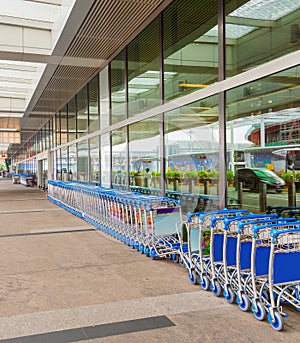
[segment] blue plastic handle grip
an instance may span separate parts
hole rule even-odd
[[[300,232],[300,222],[297,223],[299,223],[297,227],[285,230],[274,230],[276,229],[271,230],[270,234],[273,239],[277,238],[279,235],[283,234],[287,234]]]
[[[261,230],[268,228],[272,229],[273,228],[278,228],[283,227],[289,225],[297,226],[300,225],[300,221],[295,221],[293,222],[283,223],[279,222],[281,223],[270,224],[261,226],[254,225],[252,228],[252,230],[254,234],[259,232]],[[285,231],[287,230],[282,230]]]

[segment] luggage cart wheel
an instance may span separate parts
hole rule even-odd
[[[273,321],[272,317],[270,313],[268,313],[268,320],[272,326],[276,331],[281,331],[283,328],[283,319],[280,313],[276,311],[274,313],[274,319]]]
[[[177,254],[172,254],[172,259],[174,263],[178,263],[179,261],[179,255]]]
[[[240,309],[245,312],[249,310],[250,303],[248,297],[244,294],[242,294],[241,297],[237,297],[237,303]]]
[[[180,266],[185,267],[184,258],[180,256],[179,258],[179,262]]]
[[[218,281],[215,281],[213,285],[213,283],[211,283],[211,289],[214,295],[218,297],[220,296],[221,292],[221,287]]]
[[[195,271],[192,271],[188,273],[189,280],[190,280],[193,285],[196,285],[198,280],[197,275]]]
[[[260,302],[257,302],[255,308],[255,304],[252,304],[252,311],[254,315],[256,318],[257,319],[261,321],[264,320],[266,313],[264,305]]]
[[[199,282],[201,287],[202,287],[203,290],[207,291],[209,287],[209,281],[206,275],[202,275],[200,278]]]
[[[227,302],[231,304],[233,303],[235,299],[235,295],[231,289],[232,288],[228,287],[226,292],[226,290],[223,291],[223,295]]]

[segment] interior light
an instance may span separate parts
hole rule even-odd
[[[208,110],[212,109],[210,108],[212,107],[202,106],[191,106],[188,108],[193,109]]]
[[[201,84],[185,83],[181,83],[178,85],[182,87],[195,88],[205,88],[209,86],[210,85]]]

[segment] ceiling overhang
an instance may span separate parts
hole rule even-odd
[[[22,100],[22,105],[10,106],[2,109],[0,104],[0,116],[2,110],[6,113],[19,113],[20,118],[21,142],[10,146],[9,151],[10,155],[15,154],[25,142],[56,113],[102,68],[136,35],[166,7],[173,0],[142,0],[138,2],[131,0],[87,0],[83,1],[76,1],[60,36],[51,53],[33,51],[10,51],[2,49],[0,43],[0,59],[16,62],[20,61],[33,63],[43,71],[33,92],[29,97]],[[41,1],[25,0],[14,0],[38,3],[54,3],[59,6],[74,0],[45,0]],[[48,26],[44,23],[43,31],[48,32]],[[12,97],[9,104],[13,104]]]

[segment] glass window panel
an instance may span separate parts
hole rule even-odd
[[[99,82],[98,75],[92,79],[89,83],[89,131],[90,133],[99,130],[99,107],[98,109],[99,103],[98,99],[99,89]]]
[[[100,172],[99,153],[99,136],[95,136],[97,137],[94,137],[89,140],[90,150],[90,166],[91,164],[90,173],[90,179],[92,183],[100,184],[99,183]]]
[[[56,146],[59,146],[61,143],[61,138],[60,133],[61,133],[60,116],[60,112],[58,112],[57,114],[56,112],[55,119],[55,132],[56,140],[55,138]]]
[[[182,206],[184,212],[205,211],[211,210],[219,204],[218,196],[219,172],[219,120],[218,97],[217,95],[190,104],[172,111],[165,113],[165,125],[166,177],[166,189],[167,195],[174,195],[181,196]],[[204,201],[208,196],[212,201]],[[187,197],[189,193],[195,195]]]
[[[131,42],[128,47],[128,86],[129,108],[129,116],[134,116],[134,115],[159,105],[160,103],[160,81],[159,46],[159,30],[158,19],[156,19]]]
[[[68,181],[68,147],[63,147],[61,150],[61,154],[62,172],[62,180],[64,181]]]
[[[68,104],[68,141],[70,142],[76,139],[76,102],[75,97],[73,97]]]
[[[77,177],[78,181],[83,181],[88,182],[89,172],[89,159],[88,146],[88,142],[86,139],[86,141],[79,142],[77,147],[78,151],[77,164]]]
[[[110,138],[110,134],[108,133],[100,136],[101,150],[101,186],[106,187],[111,187],[111,166],[110,159],[111,153]]]
[[[77,153],[76,144],[73,144],[69,146],[69,179],[72,180],[77,180]]]
[[[113,188],[126,188],[126,174],[127,176],[126,167],[126,157],[127,153],[126,146],[126,128],[122,128],[112,132],[112,175],[113,179],[112,180]]]
[[[64,144],[68,142],[68,123],[67,110],[67,106],[64,106],[60,112],[61,122],[60,120],[61,126],[61,144]]]
[[[300,72],[300,66],[292,68],[238,87],[228,91],[226,96],[228,165],[230,170],[237,174],[236,170],[243,168],[262,168],[273,172],[284,180],[289,180],[292,173],[300,172],[300,109],[299,104],[300,88],[297,80]],[[243,194],[243,206],[255,212],[260,212],[259,185],[262,177],[253,179],[251,183],[241,177],[239,171],[235,178],[235,187],[229,187],[229,194],[236,197],[238,182],[242,182]],[[288,206],[288,196],[287,189],[279,184],[267,184],[267,206]],[[290,157],[294,163],[291,171]],[[299,193],[297,193],[297,202],[298,200]]]
[[[58,180],[62,180],[62,171],[61,154],[61,149],[58,149],[56,155],[56,169],[57,167],[56,174],[56,179]]]
[[[130,186],[132,190],[154,194],[159,194],[161,189],[160,184],[160,115],[134,124],[129,126],[129,151],[130,173]]]
[[[88,133],[88,111],[87,86],[84,86],[79,92],[76,97],[77,101],[77,138],[81,137],[86,134]]]
[[[116,58],[111,61],[111,116],[112,124],[124,120],[126,117],[126,100],[125,77],[125,54],[123,50]]]
[[[170,100],[187,94],[200,89],[207,87],[218,80],[218,38],[213,36],[209,36],[208,32],[217,25],[217,1],[175,0],[167,8],[163,13],[164,41],[164,92],[166,100]]]
[[[227,1],[226,8],[226,23],[225,27],[226,35],[226,76],[229,77],[286,54],[299,49],[300,45],[299,34],[299,28],[300,2],[297,0],[284,1],[278,0],[269,1],[259,0],[242,1],[236,0]],[[209,32],[212,36],[217,37],[216,30],[216,26],[214,32]]]
[[[110,112],[109,107],[110,109],[109,96],[109,82],[108,71],[108,67],[106,67],[99,73],[100,83],[100,128],[102,129],[108,127],[110,122],[109,123],[110,117]]]

